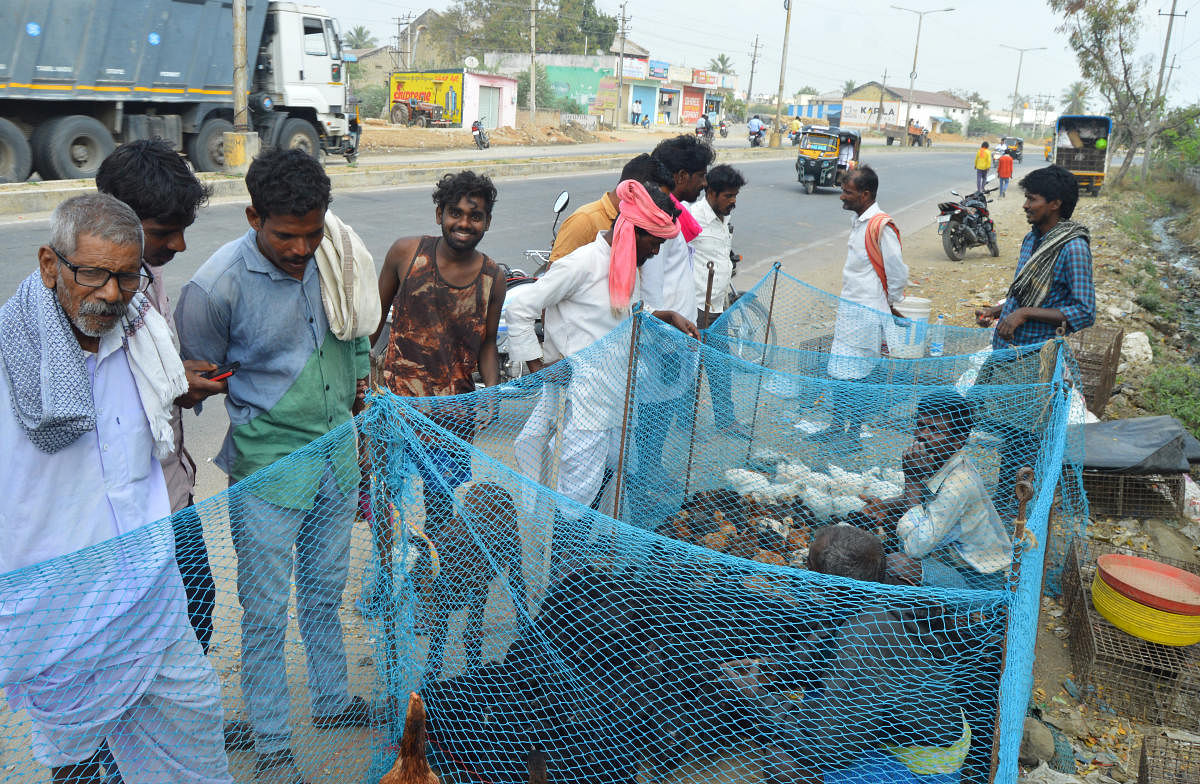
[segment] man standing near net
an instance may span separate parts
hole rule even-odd
[[[903,495],[890,499],[871,499],[863,513],[889,528],[893,526],[903,551],[889,555],[888,571],[899,581],[917,585],[999,590],[1003,585],[1014,554],[1011,541],[990,498],[987,487],[965,450],[974,421],[969,402],[956,392],[939,392],[926,395],[918,404],[913,443],[904,454],[902,462],[905,477]]]
[[[222,742],[220,685],[188,622],[186,600],[167,524],[150,525],[171,513],[168,490],[159,461],[173,451],[172,404],[188,391],[188,381],[166,323],[143,294],[152,279],[143,272],[142,225],[133,210],[110,195],[94,194],[67,199],[52,213],[49,243],[38,250],[39,267],[0,310],[0,489],[6,508],[0,523],[0,573],[6,576],[0,595],[0,683],[13,710],[26,710],[32,720],[33,756],[51,768],[54,782],[102,781],[99,747],[106,740],[126,782],[231,782]]]
[[[1042,344],[1054,338],[1060,325],[1068,335],[1091,326],[1095,320],[1095,294],[1088,228],[1071,220],[1078,198],[1078,184],[1071,172],[1054,164],[1031,172],[1018,183],[1025,194],[1024,211],[1031,228],[1021,244],[1015,276],[1004,302],[976,311],[978,325],[985,327],[995,324],[994,349]],[[980,425],[1004,438],[997,497],[1006,516],[1015,506],[1012,493],[1017,471],[1024,465],[1035,465],[1039,440],[1028,417],[1007,415],[1001,408]],[[981,367],[977,383],[982,386],[1039,383],[1028,363],[996,357]]]
[[[200,183],[181,155],[160,139],[140,140],[121,145],[103,161],[96,175],[97,189],[127,203],[140,218],[144,234],[143,261],[152,281],[146,294],[155,310],[171,323],[171,306],[164,282],[164,266],[186,248],[184,233],[195,220],[198,209],[206,203],[212,189]],[[170,497],[178,563],[188,599],[189,619],[206,654],[212,634],[212,616],[215,599],[215,587],[200,519],[192,507],[197,465],[183,445],[182,407],[175,405],[171,415],[175,449],[161,462]],[[209,396],[226,392],[226,382],[206,379],[202,374],[217,368],[210,362],[188,362],[189,391],[180,402],[189,409]]]
[[[849,172],[843,182],[841,200],[843,209],[854,212],[843,273],[842,302],[838,308],[828,366],[829,376],[840,381],[872,381],[879,362],[887,313],[898,315],[893,306],[903,298],[908,279],[908,269],[903,259],[899,231],[893,219],[881,210],[876,201],[880,180],[872,167],[864,164]],[[834,411],[831,429],[818,433],[833,448],[856,450],[861,449],[860,428],[866,417],[864,402],[850,389],[843,394],[833,394]]]
[[[369,725],[370,708],[361,697],[350,698],[339,606],[347,579],[355,497],[360,477],[351,418],[361,407],[369,370],[367,338],[338,339],[321,298],[329,285],[313,256],[323,239],[332,186],[321,165],[303,151],[273,149],[256,157],[245,177],[252,205],[245,210],[251,230],[216,252],[184,287],[175,315],[184,357],[222,364],[240,362],[228,385],[227,407],[231,427],[215,463],[228,473],[231,485],[282,461],[230,492],[230,526],[238,561],[238,591],[242,610],[242,690],[255,736],[257,780],[293,784],[302,780],[291,751],[285,649],[291,577],[295,569],[297,619],[306,652],[313,727],[320,729]],[[283,459],[335,429],[337,434],[289,460]],[[377,311],[357,315],[358,324],[377,324]]]
[[[644,264],[641,275],[641,292],[646,310],[652,312],[661,310],[693,316],[704,303],[696,294],[692,243],[701,233],[701,226],[684,205],[698,200],[705,187],[707,170],[715,156],[713,149],[692,134],[675,136],[659,143],[651,155],[665,166],[672,179],[670,198],[678,213],[679,233],[663,242],[659,253]],[[664,349],[660,343],[650,341],[643,343],[638,376],[636,440],[638,448],[638,476],[630,488],[635,497],[633,509],[649,509],[651,503],[642,496],[652,491],[669,498],[677,496],[683,488],[669,478],[677,472],[664,467],[664,451],[671,428],[676,424],[685,431],[689,428],[692,404],[689,393],[696,366],[694,353]]]
[[[552,262],[587,244],[594,242],[598,233],[611,229],[617,214],[617,198],[614,191],[608,191],[597,200],[579,207],[564,221],[555,238],[550,257]],[[629,180],[654,183],[669,191],[673,185],[673,179],[658,160],[643,152],[628,162],[623,168],[618,182]]]
[[[695,297],[698,303],[697,328],[706,329],[721,316],[734,270],[730,216],[735,208],[738,194],[747,181],[739,171],[728,165],[720,165],[710,169],[706,176],[707,185],[703,196],[688,206],[702,231],[692,242]],[[714,419],[717,428],[741,438],[750,438],[749,430],[737,420],[733,409],[731,371],[727,364],[712,363],[704,367],[709,383]],[[706,339],[709,346],[720,351],[728,351],[728,346],[722,336],[711,333]]]
[[[442,236],[405,237],[396,241],[388,251],[378,283],[381,302],[387,303],[393,322],[380,369],[383,384],[395,394],[408,397],[463,395],[475,391],[474,373],[478,371],[487,387],[500,383],[496,336],[506,292],[506,280],[498,264],[476,249],[489,227],[497,192],[490,179],[468,170],[443,176],[434,190],[435,218]],[[446,477],[424,476],[425,530],[436,546],[441,538],[441,528],[452,521],[452,491],[470,476],[469,457],[447,456],[456,463],[447,487]],[[430,417],[466,441],[473,441],[476,429],[475,411],[434,407]],[[384,328],[382,316],[373,343]]]
[[[629,317],[632,304],[640,300],[639,269],[659,252],[660,245],[680,231],[675,219],[679,209],[655,186],[625,180],[616,189],[620,213],[612,229],[599,233],[593,242],[556,261],[519,301],[511,302],[507,311],[511,358],[526,362],[534,373],[561,360],[561,377],[569,380],[567,412],[562,430],[557,491],[586,506],[596,500],[602,489],[606,473],[615,470],[619,454],[624,389],[628,364],[628,338],[615,337],[604,355],[595,349],[578,361],[574,356],[607,336]],[[698,339],[694,324],[678,312],[659,310],[652,315]],[[556,415],[539,404],[526,423],[526,430],[542,434],[545,419]],[[538,344],[533,323],[545,310],[546,349]],[[523,432],[515,446],[518,451],[539,448]]]

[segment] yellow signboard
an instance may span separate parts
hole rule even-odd
[[[442,119],[449,121],[456,125],[462,125],[463,74],[460,70],[452,72],[401,72],[391,74],[389,82],[390,108],[398,103],[412,100],[435,104],[442,107],[443,111]]]

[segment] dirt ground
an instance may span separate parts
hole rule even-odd
[[[424,128],[390,125],[381,120],[369,120],[364,121],[361,149],[364,153],[382,153],[418,149],[432,150],[470,148],[476,146],[468,128]],[[617,142],[627,140],[630,134],[603,130],[589,131],[579,126],[572,125],[567,127],[541,126],[534,129],[509,127],[492,129],[488,133],[491,144],[495,146],[517,146]],[[641,129],[632,132],[653,137],[675,135],[679,130],[647,131]]]

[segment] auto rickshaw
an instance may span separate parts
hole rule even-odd
[[[1017,162],[1021,162],[1023,157],[1023,139],[1018,137],[1003,137],[997,146],[994,157],[994,161],[998,159],[1005,151]]]
[[[821,127],[812,127],[803,132],[795,165],[798,180],[808,194],[813,193],[816,187],[840,187],[846,173],[857,165],[861,143],[859,132],[848,129],[832,129]]]

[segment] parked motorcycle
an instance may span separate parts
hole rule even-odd
[[[720,120],[718,126],[719,133],[722,138],[726,138],[728,135],[728,123],[724,120]]]
[[[490,145],[490,140],[483,125],[484,116],[472,122],[471,130],[475,143],[479,149],[487,149]]]
[[[545,270],[549,263],[550,250],[526,250],[524,254],[526,261],[533,266],[532,275],[521,269],[504,266],[507,290],[505,301],[502,307],[497,332],[497,349],[501,382],[521,377],[527,372],[524,362],[510,360],[508,353],[508,332],[505,309],[513,302],[519,301],[524,294]],[[569,192],[561,191],[553,206],[555,217],[552,229],[552,246],[557,233],[557,223],[569,203]],[[539,341],[543,340],[543,325],[541,319],[537,319],[534,326]]]
[[[942,237],[944,251],[951,260],[958,261],[963,259],[967,250],[975,246],[986,245],[992,257],[999,257],[999,250],[996,232],[987,205],[991,200],[985,195],[994,192],[997,188],[990,188],[964,197],[952,189],[951,194],[960,198],[959,202],[943,202],[939,204],[938,232]]]

